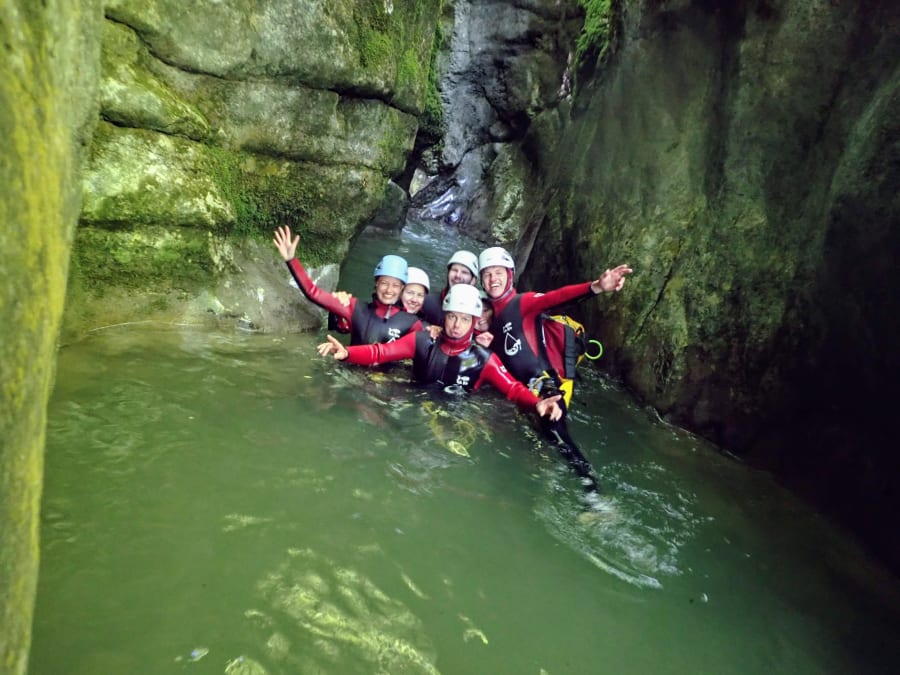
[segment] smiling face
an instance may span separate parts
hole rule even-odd
[[[508,268],[501,266],[490,266],[485,268],[481,272],[481,276],[482,286],[489,297],[493,299],[499,298],[506,291],[510,272]]]
[[[385,276],[378,276],[375,281],[375,291],[377,299],[384,304],[389,305],[394,304],[399,298],[404,286],[403,282],[395,277]]]
[[[484,302],[482,313],[475,323],[475,330],[479,332],[484,332],[489,330],[491,321],[493,316],[493,310],[488,302]]]
[[[425,287],[420,284],[412,283],[408,283],[403,289],[401,296],[402,303],[406,312],[413,314],[417,314],[421,309],[427,293]]]
[[[447,311],[444,316],[444,331],[447,336],[454,339],[462,338],[469,332],[472,327],[474,318],[472,315],[459,312]]]
[[[470,284],[474,283],[474,277],[471,271],[464,265],[457,263],[453,263],[448,268],[448,286],[451,287],[457,284]]]

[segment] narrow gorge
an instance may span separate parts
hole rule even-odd
[[[577,307],[577,314],[606,347],[602,367],[666,420],[702,435],[750,465],[765,469],[856,535],[896,572],[900,569],[898,458],[888,425],[898,393],[898,229],[900,170],[900,5],[884,0],[745,0],[723,4],[704,0],[342,0],[202,0],[198,2],[102,0],[12,0],[0,6],[0,95],[2,244],[0,450],[0,617],[0,672],[25,673],[39,552],[39,516],[47,401],[52,389],[56,349],[100,326],[145,319],[282,333],[318,327],[321,313],[295,294],[284,294],[284,271],[269,242],[273,227],[287,221],[301,233],[300,254],[324,287],[335,288],[341,261],[366,226],[400,227],[406,218],[437,221],[486,243],[509,246],[521,271],[520,290],[548,288],[589,278],[622,261],[635,267],[626,292]]]

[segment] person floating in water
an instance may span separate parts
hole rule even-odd
[[[478,259],[474,253],[464,250],[458,250],[449,258],[447,265],[447,275],[445,287],[439,292],[430,293],[426,296],[423,308],[420,316],[432,324],[441,325],[443,321],[442,303],[450,288],[458,284],[477,285],[478,269]]]
[[[350,343],[356,345],[391,342],[408,333],[421,330],[422,326],[417,316],[405,312],[400,304],[400,296],[407,280],[408,268],[406,260],[397,255],[385,255],[374,269],[375,287],[371,302],[366,304],[352,298],[345,304],[334,294],[317,287],[295,256],[299,235],[292,239],[290,227],[282,226],[275,231],[273,242],[287,265],[299,288],[309,300],[332,313],[338,318],[347,322],[351,337]]]
[[[514,377],[539,396],[555,396],[563,392],[563,417],[545,421],[544,427],[581,479],[588,491],[595,492],[599,490],[593,469],[568,432],[566,420],[572,392],[572,382],[563,378],[552,366],[542,345],[541,314],[555,307],[573,301],[595,296],[602,292],[618,292],[623,288],[627,275],[633,272],[627,264],[606,270],[597,280],[562,287],[547,293],[518,293],[514,287],[515,266],[512,256],[502,247],[490,247],[479,254],[479,273],[483,289],[492,303],[493,315],[489,328],[494,337],[490,347]]]
[[[333,355],[334,360],[345,360],[349,363],[369,366],[407,359],[413,359],[413,376],[415,381],[422,384],[436,384],[449,392],[478,390],[484,383],[489,383],[524,409],[536,411],[539,416],[558,421],[563,413],[560,403],[561,395],[538,397],[522,384],[510,376],[496,355],[473,341],[474,323],[482,314],[482,305],[478,290],[471,285],[458,285],[450,288],[442,303],[443,315],[443,329],[438,339],[432,339],[427,331],[410,333],[391,343],[350,346],[346,347],[330,334],[327,341],[316,348],[321,356]]]

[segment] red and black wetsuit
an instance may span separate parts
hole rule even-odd
[[[310,301],[349,322],[352,345],[357,345],[392,341],[407,333],[419,331],[422,327],[417,317],[404,311],[399,304],[387,305],[379,301],[374,294],[371,303],[365,304],[359,303],[356,298],[351,298],[348,306],[344,306],[333,294],[317,287],[308,275],[299,261],[295,258],[286,263],[294,279],[303,293]]]
[[[511,286],[501,298],[492,300],[493,314],[490,330],[493,335],[491,347],[509,371],[516,379],[530,387],[537,387],[538,393],[542,398],[559,393],[560,377],[544,356],[539,346],[541,338],[538,332],[538,320],[540,314],[562,304],[595,296],[589,282],[561,287],[547,293],[518,293]],[[542,417],[546,430],[559,445],[561,454],[570,462],[589,490],[599,490],[589,463],[570,436],[565,423],[567,412],[564,400],[559,400],[564,412],[563,417],[554,422]]]
[[[432,292],[426,295],[421,309],[419,315],[431,324],[443,325],[443,314],[442,303],[449,289],[448,286],[439,292]]]
[[[353,346],[349,348],[347,362],[362,365],[376,365],[404,359],[413,359],[413,374],[416,381],[423,384],[437,383],[445,388],[460,387],[467,391],[476,391],[483,383],[489,383],[503,393],[506,397],[525,409],[533,410],[540,399],[508,373],[496,355],[479,345],[472,343],[470,337],[458,341],[442,337],[435,341],[424,331],[406,335],[391,343]]]
[[[502,297],[492,301],[493,315],[490,329],[494,337],[491,347],[518,381],[528,384],[552,368],[543,356],[539,345],[541,338],[538,332],[538,319],[540,314],[560,305],[594,296],[590,288],[591,281],[562,287],[547,293],[517,293],[513,287]]]

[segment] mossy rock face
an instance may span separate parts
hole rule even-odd
[[[900,123],[894,111],[900,101],[896,32],[884,27],[900,25],[900,7],[896,3],[832,4],[826,10],[804,2],[734,3],[711,10],[701,2],[658,3],[646,1],[618,17],[616,51],[591,80],[579,79],[571,122],[562,141],[556,171],[543,166],[548,204],[525,277],[526,287],[552,288],[573,278],[595,278],[608,266],[627,261],[636,271],[622,293],[577,307],[606,348],[602,364],[671,420],[699,432],[732,451],[779,472],[785,480],[852,525],[900,570],[900,545],[895,535],[900,504],[895,481],[900,465],[883,425],[900,393],[900,366],[894,345],[900,322],[896,252],[900,243],[897,152]]]
[[[235,0],[186,4],[167,0],[153,0],[137,3],[126,0],[110,0],[106,7],[107,16],[138,31],[153,53],[177,68],[191,72],[204,73],[228,80],[273,79],[302,83],[311,88],[356,92],[361,96],[384,99],[402,110],[418,115],[423,109],[431,48],[441,0],[415,0],[411,2],[360,2],[352,0],[278,0],[251,4]]]
[[[216,148],[176,137],[138,129],[125,129],[101,123],[96,134],[89,171],[84,184],[83,224],[109,228],[131,228],[144,225],[202,227],[222,234],[267,235],[281,223],[304,229],[310,236],[303,239],[301,251],[317,262],[344,252],[359,223],[380,204],[384,186],[382,174],[376,170],[293,161]]]
[[[201,169],[211,161],[209,147],[182,138],[140,129],[125,129],[108,124],[100,124],[91,149],[91,160],[84,184],[83,223],[113,226],[162,225],[195,225],[226,228],[235,222],[234,207],[226,201],[213,177]]]
[[[276,2],[255,9],[238,2],[218,2],[207,13],[172,2],[108,3],[102,55],[101,117],[84,183],[84,204],[72,278],[71,311],[67,313],[67,336],[90,324],[75,317],[111,322],[123,317],[124,304],[110,300],[118,294],[146,295],[151,301],[139,304],[147,311],[170,303],[173,287],[186,296],[208,293],[221,282],[223,271],[208,265],[208,256],[199,254],[209,234],[238,250],[246,240],[269,241],[274,228],[285,223],[301,234],[300,259],[313,266],[339,262],[354,237],[377,209],[391,177],[401,174],[414,144],[428,73],[418,65],[429,63],[438,3],[360,3]],[[276,326],[259,315],[254,323]],[[105,316],[101,298],[110,302]],[[169,300],[151,300],[161,294]]]
[[[324,319],[324,311],[306,300],[294,283],[287,267],[268,241],[222,237],[192,228],[143,227],[135,231],[106,229],[83,226],[78,229],[67,299],[62,343],[74,342],[89,333],[124,324],[155,323],[199,327],[205,329],[284,333],[296,332],[318,327]],[[338,265],[306,268],[314,282],[325,290],[335,290],[338,279]]]
[[[235,273],[239,265],[227,263],[226,249],[240,250],[250,241],[262,242],[268,259],[283,264],[270,243],[273,230],[284,223],[301,235],[298,256],[308,267],[341,261],[359,226],[382,202],[384,191],[383,175],[376,170],[293,161],[216,148],[174,136],[101,124],[97,132],[85,188],[82,221],[76,236],[66,328],[68,339],[91,327],[136,319],[128,304],[113,299],[128,292],[149,300],[133,303],[148,317],[171,320],[173,306],[182,318],[194,308],[203,316],[208,308],[189,300],[216,293],[230,273],[235,275],[230,283],[248,288],[252,296],[260,285]],[[265,306],[252,322],[266,330],[276,330],[284,322],[266,319]],[[297,318],[297,326],[313,327],[321,316],[304,311]]]
[[[51,391],[68,268],[70,239],[80,208],[80,170],[96,119],[100,63],[101,4],[92,0],[77,2],[6,0],[0,4],[0,42],[3,46],[3,73],[0,83],[0,273],[0,511],[0,673],[23,675],[27,669],[39,558],[39,518],[48,399]]]
[[[403,170],[417,131],[417,118],[381,100],[340,95],[332,89],[317,89],[288,80],[228,80],[199,73],[181,70],[152,55],[132,28],[109,21],[105,33],[101,115],[119,126],[148,129],[216,145],[265,155],[326,164],[355,164],[379,170],[386,176],[396,175]]]
[[[414,142],[417,128],[416,118],[382,101],[340,95],[330,90],[316,89],[285,82],[257,81],[232,81],[180,71],[160,63],[154,63],[154,72],[184,100],[201,112],[211,125],[215,145],[275,157],[326,164],[357,165],[378,170],[387,177],[401,173]]]
[[[121,125],[149,129],[199,140],[210,137],[210,125],[201,112],[181,97],[169,86],[149,70],[152,59],[134,31],[124,25],[105,20],[104,25],[102,60],[103,76],[100,89],[101,115],[108,121]]]

